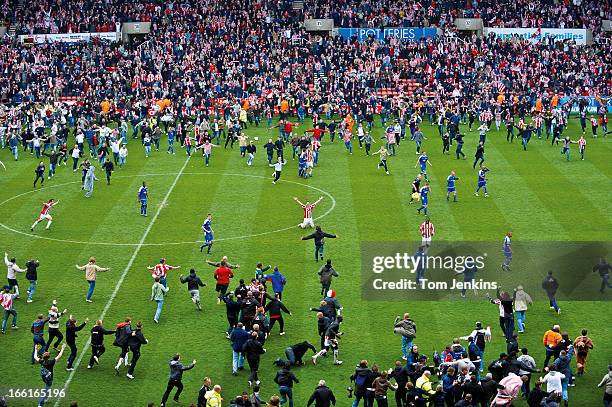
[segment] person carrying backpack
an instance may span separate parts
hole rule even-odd
[[[367,404],[365,398],[366,392],[368,385],[368,379],[372,371],[368,367],[368,360],[362,360],[356,368],[354,374],[350,376],[350,380],[355,382],[355,387],[354,392],[355,398],[353,402],[352,407],[357,407],[362,398],[364,400],[364,404]]]
[[[491,340],[491,336],[490,325],[483,329],[482,322],[478,321],[474,330],[467,336],[460,338],[467,341],[470,337],[473,338],[475,344],[480,351],[480,367],[479,371],[482,372],[484,371],[485,360],[484,358],[486,343]]]
[[[129,338],[133,333],[131,326],[131,318],[128,317],[124,322],[117,325],[115,331],[115,340],[113,343],[114,346],[121,348],[121,352],[118,359],[117,363],[115,367],[116,374],[119,375],[119,369],[122,363],[126,366],[128,365],[128,352],[129,348],[128,341]]]

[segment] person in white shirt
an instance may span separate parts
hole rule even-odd
[[[119,150],[119,167],[122,168],[122,166],[126,164],[126,157],[128,156],[128,152],[127,148],[125,144],[122,144]]]
[[[112,155],[113,153],[114,164],[117,165],[119,164],[119,155],[121,143],[122,142],[118,139],[113,141],[110,144]]]
[[[13,256],[9,261],[7,252],[6,254],[5,252],[4,261],[7,268],[7,278],[8,282],[9,290],[14,290],[15,298],[19,298],[19,291],[18,282],[16,277],[16,273],[26,271],[22,269],[16,264],[16,260]]]
[[[71,151],[71,156],[73,160],[73,172],[77,172],[79,158],[81,154],[81,150],[79,149],[78,145],[75,145],[73,149]]]
[[[279,157],[277,163],[271,164],[269,164],[270,167],[274,167],[275,170],[273,174],[274,179],[273,179],[272,183],[275,184],[280,178],[282,170],[282,168],[286,163],[286,161],[283,162],[281,157]]]
[[[540,378],[540,381],[547,384],[547,391],[549,394],[553,393],[558,395],[562,394],[562,381],[565,377],[565,375],[559,372],[557,372],[555,367],[551,366],[548,373],[542,378]]]

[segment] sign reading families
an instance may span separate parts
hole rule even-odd
[[[544,28],[507,28],[487,27],[485,30],[485,34],[494,33],[497,37],[505,40],[510,39],[517,35],[521,38],[533,42],[547,41],[550,37],[557,41],[573,40],[580,45],[586,45],[588,36],[586,29],[566,29]]]
[[[437,34],[437,29],[435,28],[394,27],[396,28],[386,28],[382,29],[372,28],[338,28],[337,31],[339,35],[346,39],[349,39],[356,36],[359,41],[364,41],[369,38],[373,38],[380,41],[384,41],[389,38],[397,38],[406,41],[419,41],[426,38],[434,38]]]

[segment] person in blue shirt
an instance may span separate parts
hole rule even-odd
[[[428,157],[425,151],[423,151],[418,158],[416,165],[415,163],[415,168],[420,165],[420,172],[424,177],[427,182],[428,180],[427,174],[426,171],[427,165],[428,163],[431,167],[432,165],[430,161],[429,163]]]
[[[504,262],[503,262],[502,266],[502,270],[506,271],[510,271],[511,270],[510,266],[512,261],[512,251],[511,244],[512,232],[509,231],[504,238],[503,245]]]
[[[430,187],[428,182],[426,182],[424,186],[420,189],[421,207],[417,209],[418,213],[420,214],[422,209],[423,211],[424,209],[424,214],[428,216],[428,195],[430,191]]]
[[[204,247],[208,247],[207,249],[207,253],[210,254],[212,249],[213,241],[213,232],[211,227],[212,221],[212,214],[208,213],[206,218],[202,225],[202,229],[204,233],[204,244],[200,246],[200,252],[203,252]]]
[[[148,194],[148,189],[145,182],[143,182],[141,187],[139,188],[138,193],[138,198],[140,202],[141,206],[140,212],[141,216],[147,216]]]
[[[271,281],[272,285],[273,292],[278,295],[278,299],[281,300],[282,298],[282,294],[285,285],[287,281],[286,277],[278,270],[278,267],[275,267],[272,274],[268,274],[263,276],[263,280]]]
[[[484,196],[487,197],[489,196],[487,192],[487,184],[486,173],[489,171],[488,168],[483,166],[478,172],[478,185],[475,194],[475,196],[479,196],[479,191],[482,187],[484,190]]]
[[[167,152],[168,154],[172,153],[174,155],[175,153],[173,145],[175,140],[175,137],[176,133],[173,127],[171,127],[167,134],[168,138],[168,145]]]
[[[451,171],[450,175],[447,178],[447,200],[448,202],[450,198],[450,194],[453,193],[454,202],[457,202],[457,196],[455,184],[455,181],[459,180],[459,177],[456,177],[455,172]]]

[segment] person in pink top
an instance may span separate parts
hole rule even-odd
[[[352,134],[349,128],[348,127],[343,130],[342,131],[342,138],[347,150],[348,150],[351,155],[352,155],[352,144],[351,142]]]
[[[219,146],[210,143],[210,139],[206,139],[206,140],[199,148],[203,150],[203,155],[205,158],[205,165],[209,167],[209,162],[211,154],[213,147],[215,148]]]
[[[584,154],[586,146],[586,139],[582,135],[578,141],[579,151],[581,156],[581,160],[584,160]]]

